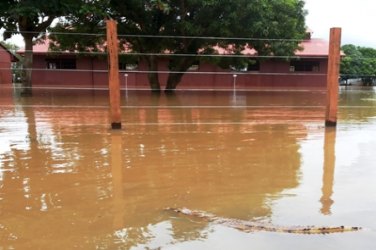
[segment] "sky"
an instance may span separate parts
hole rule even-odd
[[[374,23],[375,23],[376,11],[376,0],[305,0],[306,3],[305,8],[308,12],[306,19],[306,25],[314,32],[312,37],[329,40],[329,31],[331,27],[342,27],[342,45],[347,44],[353,44],[359,46],[371,47],[376,48],[376,35]],[[11,41],[23,47],[22,38],[18,36]]]
[[[349,44],[353,44],[359,46],[371,47],[376,48],[376,40],[375,23],[376,0],[305,0],[306,3],[305,8],[308,12],[306,19],[306,25],[314,32],[312,37],[329,40],[329,32],[331,27],[342,27],[342,45]]]

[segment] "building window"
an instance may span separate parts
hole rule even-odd
[[[124,62],[119,62],[119,70],[125,70],[126,68],[126,63]]]
[[[50,69],[56,69],[57,67],[57,66],[56,62],[47,62],[47,68]]]
[[[134,70],[138,69],[138,63],[133,63],[119,62],[119,70]]]
[[[252,71],[260,71],[260,62],[257,60],[252,60],[248,62],[244,62],[237,65],[230,65],[230,69],[233,71],[243,72]]]
[[[320,70],[320,62],[316,61],[291,61],[290,64],[290,72],[319,72]]]
[[[198,60],[194,62],[188,69],[188,71],[198,71],[200,62]]]
[[[257,60],[251,62],[250,63],[249,61],[247,71],[260,71],[260,62]]]
[[[49,69],[76,69],[76,59],[47,59],[46,61],[48,70]]]

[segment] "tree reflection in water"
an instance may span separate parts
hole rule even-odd
[[[89,248],[106,248],[157,247],[187,241],[207,238],[208,226],[205,222],[182,220],[163,212],[164,207],[185,207],[213,212],[219,216],[268,222],[273,214],[273,200],[281,199],[285,190],[299,187],[301,160],[299,141],[307,137],[307,123],[323,123],[324,111],[322,106],[323,94],[317,99],[317,93],[237,93],[241,96],[235,104],[231,93],[179,93],[174,97],[155,96],[145,93],[128,93],[129,98],[123,108],[124,130],[116,132],[110,131],[106,103],[107,94],[93,93],[67,98],[63,95],[37,95],[23,103],[9,103],[6,113],[3,108],[0,119],[1,131],[7,134],[11,149],[1,152],[0,204],[2,233],[5,237],[4,246],[44,248],[59,245],[59,249],[69,249],[73,246],[83,246]],[[333,185],[335,132],[326,131],[325,156],[322,196],[322,212],[329,215]],[[376,114],[375,109],[371,109],[369,116]],[[346,114],[342,111],[342,119]]]

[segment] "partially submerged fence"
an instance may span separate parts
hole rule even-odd
[[[338,98],[338,84],[340,64],[341,28],[332,28],[330,31],[329,51],[328,60],[327,87],[326,117],[325,124],[327,126],[336,126],[337,122]],[[115,39],[117,38],[116,29],[116,22],[113,20],[107,20],[107,39],[109,58],[109,79],[111,119],[111,125],[113,129],[121,128],[120,113],[120,90],[118,68],[118,57],[117,59],[118,44]],[[236,75],[234,75],[234,89],[235,87]]]
[[[109,89],[111,124],[111,128],[116,129],[121,128],[121,123],[120,90],[123,89],[120,83],[124,80],[124,86],[126,91],[130,89],[128,85],[131,78],[138,74],[146,77],[149,74],[155,73],[160,74],[164,77],[169,74],[183,73],[189,76],[196,77],[201,77],[204,81],[211,80],[216,81],[219,75],[226,83],[226,90],[230,90],[234,91],[241,89],[242,83],[246,77],[253,80],[258,78],[262,83],[262,79],[283,79],[279,81],[287,81],[288,77],[294,76],[298,79],[303,76],[305,80],[315,81],[325,77],[327,90],[326,116],[325,121],[326,126],[335,126],[337,122],[338,87],[340,56],[341,32],[341,28],[332,28],[330,38],[330,46],[328,54],[322,57],[314,56],[311,58],[326,60],[329,61],[323,65],[327,71],[323,73],[314,71],[318,69],[316,65],[302,65],[305,67],[312,67],[312,72],[295,72],[295,65],[290,67],[290,71],[284,72],[278,69],[273,71],[273,67],[267,72],[255,71],[218,71],[208,70],[180,72],[171,70],[151,69],[146,70],[130,69],[120,69],[118,39],[122,38],[127,35],[118,35],[116,31],[116,22],[113,20],[107,20],[107,50],[92,52],[75,51],[71,53],[77,56],[84,55],[108,57],[108,65],[104,65],[107,69],[100,70],[93,67],[94,62],[91,60],[92,68],[78,69],[72,66],[72,68],[65,68],[57,64],[62,62],[52,60],[47,68],[38,67],[24,70],[32,70],[36,72],[46,71],[48,73],[60,72],[64,78],[69,73],[74,72],[73,78],[79,78],[79,74],[85,74],[94,82],[94,78],[98,77],[103,81],[108,82],[108,87],[102,85],[102,89]],[[243,55],[235,54],[182,54],[138,52],[128,50],[120,55],[124,54],[134,56],[183,57],[202,57],[253,58],[248,54]],[[300,55],[294,56],[278,56],[271,55],[267,56],[257,56],[257,58],[262,60],[273,59],[268,61],[299,59]],[[256,38],[226,38],[204,37],[188,37],[198,39],[247,40],[263,40]],[[64,51],[50,51],[52,58],[69,54]],[[154,36],[150,35],[150,38],[164,39],[173,38],[177,38],[177,36]],[[50,76],[51,80],[56,80],[60,76]],[[97,36],[102,34],[80,34],[82,35]],[[267,39],[272,40],[291,41],[288,39]],[[75,33],[65,33],[68,35],[79,35]],[[60,89],[69,86],[59,86]],[[124,74],[124,79],[119,78]],[[297,40],[291,39],[292,43]],[[36,56],[38,51],[34,51]],[[310,57],[304,57],[308,60]],[[73,64],[73,62],[64,62],[69,63]],[[285,85],[278,85],[282,87]]]

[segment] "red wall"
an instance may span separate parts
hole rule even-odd
[[[11,62],[11,56],[1,45],[0,48],[0,84],[11,84],[12,82]]]
[[[321,59],[316,59],[320,61],[320,72],[289,72],[290,66],[289,62],[285,61],[266,61],[261,63],[259,72],[246,72],[246,73],[226,71],[210,64],[201,64],[198,71],[192,71],[185,74],[180,84],[177,89],[232,89],[234,86],[234,81],[233,74],[237,74],[235,85],[237,89],[242,89],[262,87],[282,88],[293,87],[311,88],[314,87],[324,88],[326,84],[327,60]],[[34,54],[34,58],[33,85],[36,86],[62,86],[66,87],[70,86],[77,87],[108,87],[107,71],[107,61],[96,58],[89,58],[77,57],[77,70],[54,70],[46,68],[46,59],[45,55]],[[126,81],[124,74],[128,73],[127,82],[128,89],[149,89],[149,85],[146,73],[120,71],[120,86],[125,89]],[[161,87],[164,88],[167,77],[166,73],[160,73],[160,79]],[[164,72],[168,70],[166,61],[159,62],[159,70]],[[146,63],[141,63],[136,71],[147,71]],[[212,72],[214,73],[208,74],[204,72]]]

